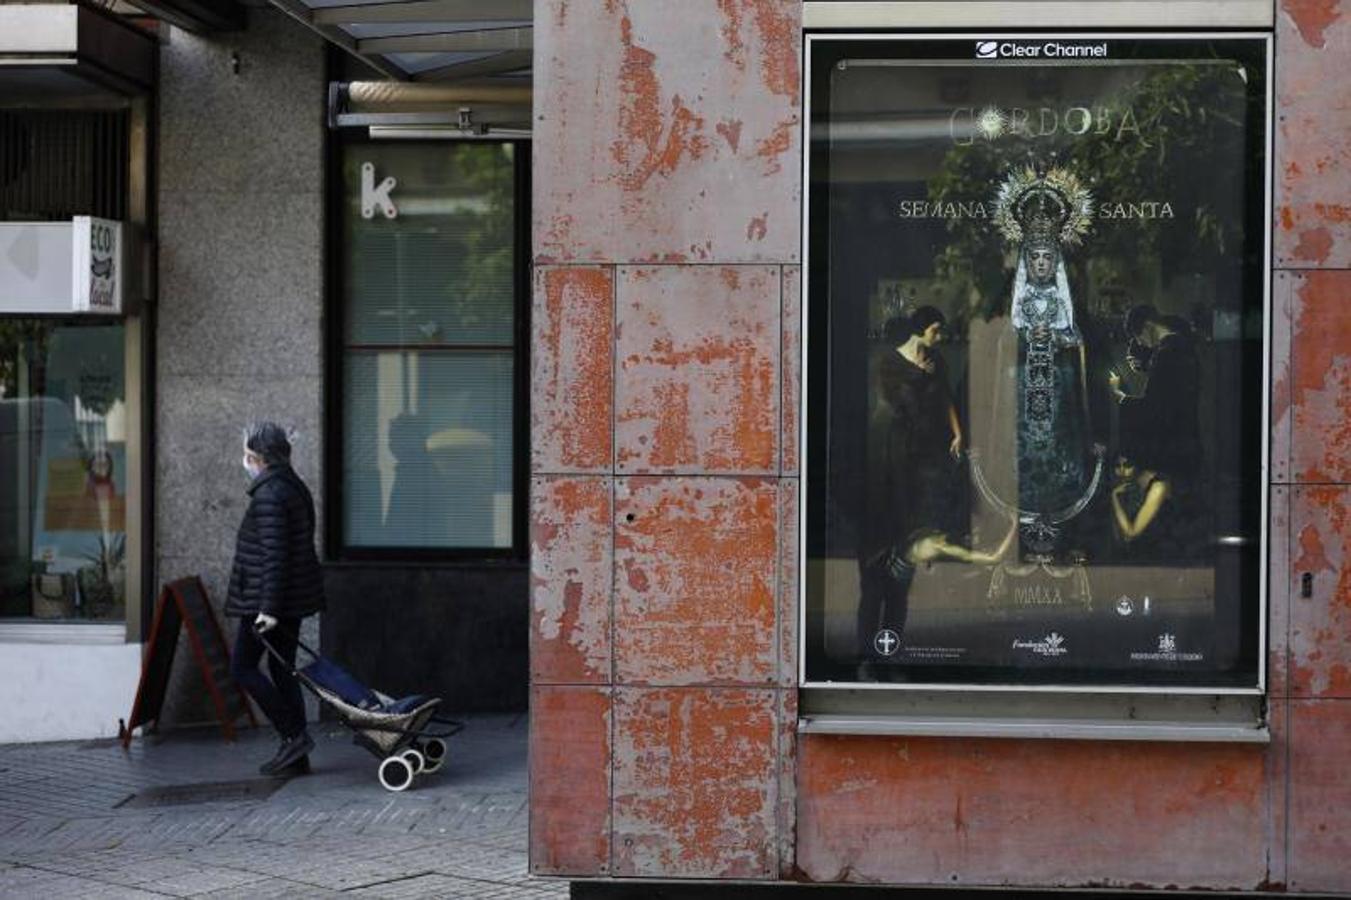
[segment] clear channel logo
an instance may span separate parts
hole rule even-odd
[[[1108,57],[1108,44],[1104,41],[1096,42],[1084,41],[1064,42],[1052,40],[1044,41],[1012,40],[986,40],[975,41],[975,59],[1088,59]]]

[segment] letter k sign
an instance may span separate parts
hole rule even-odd
[[[377,205],[387,219],[397,218],[398,211],[389,194],[398,183],[394,177],[385,177],[377,187],[375,183],[375,168],[373,163],[366,162],[361,165],[361,203],[362,217],[366,219],[373,218]]]

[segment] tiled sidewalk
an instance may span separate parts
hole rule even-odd
[[[383,790],[375,779],[375,759],[350,743],[350,734],[336,725],[315,725],[314,774],[286,781],[268,796],[255,767],[275,749],[270,734],[250,731],[231,744],[212,731],[174,734],[160,740],[136,741],[128,753],[112,742],[0,746],[0,897],[160,897],[301,898],[351,895],[392,898],[538,898],[567,896],[567,884],[527,876],[526,721],[523,717],[469,717],[466,729],[452,740],[447,765],[398,795]],[[139,807],[131,798],[152,788],[232,782],[204,802]]]

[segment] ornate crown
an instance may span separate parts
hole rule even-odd
[[[1017,244],[1057,244],[1063,247],[1078,245],[1086,233],[1091,229],[1093,202],[1091,193],[1073,172],[1061,167],[1052,167],[1048,172],[1030,165],[1010,173],[1000,188],[995,203],[994,224],[1010,243]]]

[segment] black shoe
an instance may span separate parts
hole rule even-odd
[[[275,773],[276,777],[291,777],[307,775],[311,774],[312,770],[309,755],[301,757]]]
[[[309,753],[314,747],[314,742],[307,731],[303,731],[298,735],[284,740],[273,759],[262,765],[259,770],[262,775],[269,776],[280,775],[289,767],[297,763]]]

